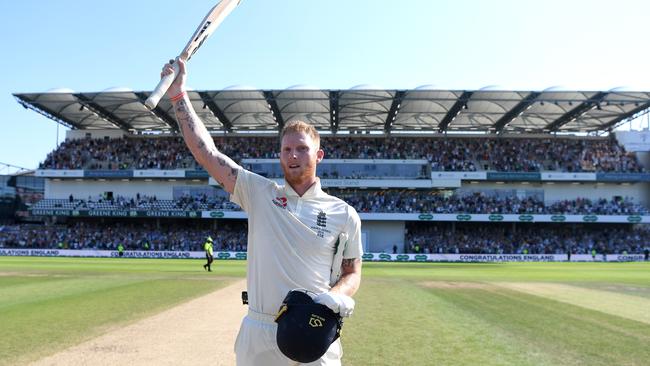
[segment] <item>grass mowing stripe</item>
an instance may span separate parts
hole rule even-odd
[[[26,274],[30,276],[73,275],[77,276],[87,274],[111,276],[117,274],[137,274],[148,275],[155,274],[160,277],[202,273],[204,260],[190,259],[169,259],[103,258],[76,258],[56,257],[52,258],[30,257],[0,257],[0,275],[21,275]],[[224,276],[241,277],[245,275],[245,262],[218,260],[213,263],[213,270]]]
[[[620,284],[612,283],[588,283],[580,282],[572,283],[572,285],[580,287],[585,288],[602,291],[613,292],[628,295],[650,299],[650,280],[645,286],[641,285]]]
[[[554,361],[543,354],[538,354],[536,349],[521,348],[516,338],[504,333],[499,334],[491,323],[468,311],[460,311],[454,302],[450,302],[428,289],[423,288],[412,282],[396,279],[379,279],[367,278],[356,295],[357,305],[354,314],[343,327],[344,365],[509,365],[552,365]]]
[[[460,289],[448,290],[442,289],[432,290],[452,303],[459,309],[470,312],[491,323],[496,330],[509,333],[518,339],[522,349],[534,348],[555,359],[557,365],[644,365],[650,356],[647,345],[650,340],[650,327],[646,324],[539,297],[496,287],[490,289]]]
[[[588,289],[570,285],[553,283],[521,283],[501,282],[496,284],[505,288],[547,298],[574,305],[650,324],[650,299],[606,291]]]
[[[126,285],[130,283],[136,282],[136,280],[124,278],[117,279],[90,277],[77,278],[71,277],[58,277],[54,278],[30,278],[28,282],[22,281],[17,285],[0,284],[0,310],[13,306],[23,306],[30,303],[68,296],[103,290],[109,288]]]
[[[0,365],[10,365],[35,359],[99,335],[111,328],[123,325],[148,315],[156,313],[188,299],[206,293],[224,285],[223,282],[211,281],[163,280],[137,281],[127,281],[114,287],[102,288],[82,293],[71,293],[37,302],[31,302],[5,309],[0,311],[0,330],[3,335],[0,339]]]
[[[377,262],[364,262],[364,276],[379,277],[398,277],[406,279],[423,280],[478,281],[522,281],[545,282],[570,282],[601,283],[634,284],[647,287],[650,282],[650,262],[610,263],[399,263]]]

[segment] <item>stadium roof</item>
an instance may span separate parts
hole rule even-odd
[[[650,92],[629,91],[620,89],[605,91],[576,91],[553,89],[537,91],[494,90],[487,88],[476,90],[441,90],[422,87],[410,90],[386,90],[355,88],[344,90],[293,89],[273,90],[237,89],[190,91],[189,95],[195,109],[210,131],[226,131],[231,132],[276,130],[289,120],[300,119],[313,123],[320,131],[411,131],[515,133],[583,132],[606,131],[621,123],[650,111]],[[155,110],[149,111],[143,104],[150,93],[125,90],[109,90],[101,92],[79,93],[68,90],[50,92],[13,94],[20,104],[73,129],[119,129],[135,133],[150,131],[172,132],[177,129],[170,101],[165,98]]]

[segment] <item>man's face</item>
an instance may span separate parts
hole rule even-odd
[[[316,175],[316,166],[323,158],[324,152],[316,146],[315,142],[310,135],[303,132],[292,132],[285,135],[282,139],[281,143],[280,162],[287,182],[292,185],[298,185],[312,180]]]

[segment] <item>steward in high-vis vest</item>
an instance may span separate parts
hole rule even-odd
[[[204,244],[204,249],[206,256],[207,262],[203,267],[206,271],[211,271],[211,264],[213,261],[213,242],[212,237],[208,236],[205,243]]]

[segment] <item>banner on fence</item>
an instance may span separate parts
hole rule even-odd
[[[438,254],[399,254],[377,253],[367,253],[363,255],[363,261],[406,262],[558,262],[567,261],[567,254]],[[36,249],[0,248],[0,256],[62,257],[119,257],[119,253],[115,250],[104,250]],[[204,251],[132,251],[128,250],[123,253],[123,258],[195,259],[205,259]],[[575,254],[571,256],[571,262],[627,262],[644,261],[644,254],[598,254],[594,256],[585,254]],[[222,251],[214,253],[214,259],[231,260],[247,260],[247,252]]]

